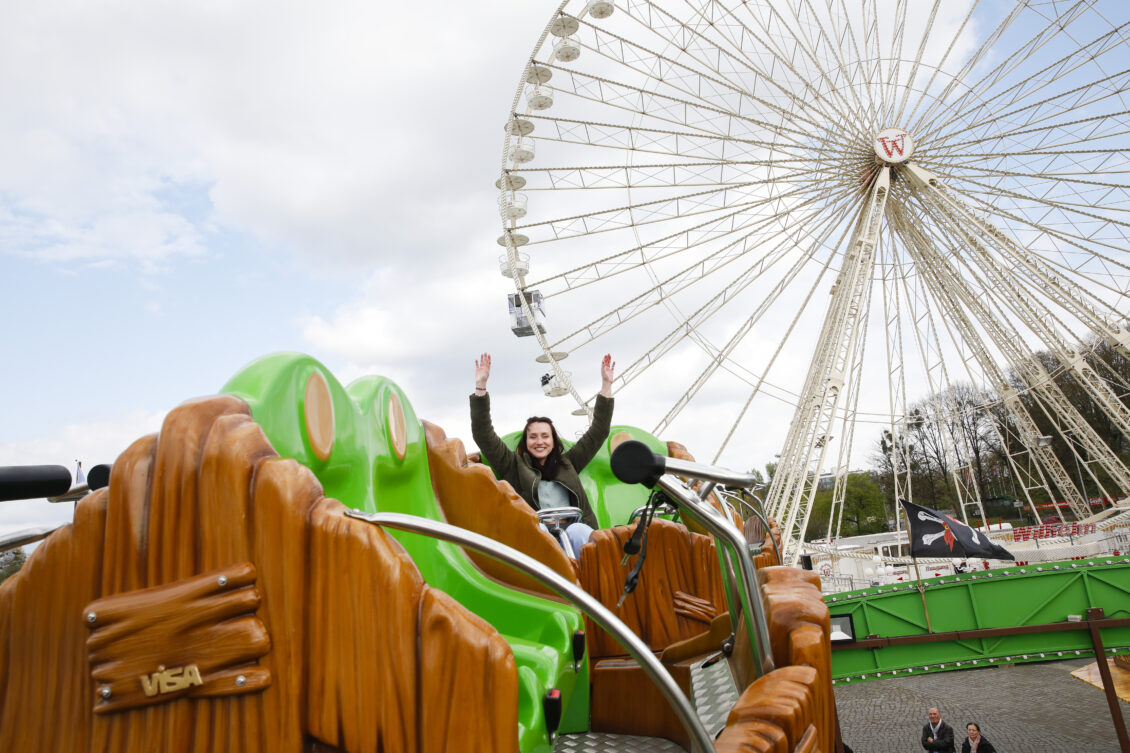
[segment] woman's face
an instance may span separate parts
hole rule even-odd
[[[970,739],[976,739],[979,735],[979,730],[975,724],[968,724],[967,727],[967,734]]]
[[[552,428],[550,424],[542,422],[533,422],[526,427],[526,447],[529,454],[539,462],[543,461],[548,457],[554,446]]]

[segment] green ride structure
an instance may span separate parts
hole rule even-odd
[[[1095,654],[1096,646],[1089,629],[1089,617],[1102,624],[1100,650],[1113,656],[1130,650],[1130,557],[1119,556],[1015,566],[885,585],[825,596],[833,621],[848,629],[855,639],[834,643],[833,670],[836,684],[873,680],[914,674],[1043,661]]]

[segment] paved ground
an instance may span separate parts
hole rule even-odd
[[[1089,659],[1075,660],[929,674],[836,686],[836,698],[844,740],[857,753],[921,753],[920,735],[928,707],[938,706],[944,719],[955,728],[958,751],[967,721],[977,721],[985,737],[1002,753],[1059,753],[1064,751],[1094,753],[1119,753],[1119,747],[1104,692],[1069,675],[1072,671],[1093,661]],[[1130,704],[1120,703],[1124,719],[1130,719]]]

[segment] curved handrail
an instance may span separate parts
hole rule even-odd
[[[50,534],[70,523],[65,523],[58,526],[52,527],[39,527],[19,530],[11,533],[0,536],[0,552],[20,547],[46,539]]]
[[[461,528],[429,519],[400,513],[366,513],[358,510],[346,509],[347,516],[385,527],[416,533],[468,547],[521,571],[537,579],[574,604],[617,640],[640,665],[656,684],[676,713],[690,735],[694,749],[700,753],[707,753],[713,750],[713,743],[689,701],[671,676],[643,641],[599,601],[579,587],[531,557],[480,534]]]
[[[728,491],[722,491],[719,496],[733,498],[750,510],[758,519],[762,524],[767,535],[771,542],[776,553],[778,562],[783,563],[782,555],[776,539],[773,535],[767,518],[764,514],[762,510],[744,501],[740,496]]]
[[[539,522],[546,523],[559,523],[570,518],[577,520],[581,519],[583,512],[579,507],[563,506],[564,507],[544,508],[536,511]]]
[[[666,503],[661,503],[655,510],[655,514],[660,515],[665,515],[669,514],[674,515],[679,512],[677,507]],[[626,523],[630,524],[648,510],[651,505],[644,505],[634,509]]]

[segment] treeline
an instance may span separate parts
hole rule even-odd
[[[972,503],[978,495],[986,507],[986,516],[1022,519],[1028,507],[1025,489],[1036,504],[1065,499],[1064,493],[1052,486],[1054,499],[1023,472],[1030,459],[1017,429],[999,394],[959,383],[949,390],[915,402],[908,410],[908,419],[901,432],[881,431],[870,455],[870,469],[848,474],[840,534],[846,536],[888,530],[888,522],[897,514],[895,494],[895,459],[904,478],[908,475],[915,502],[960,516],[960,499]],[[1129,494],[1130,489],[1120,489],[1097,463],[1091,463],[1080,443],[1060,431],[1055,409],[1042,403],[1014,370],[1008,377],[1021,405],[1074,484],[1087,498],[1101,497],[1103,489],[1112,496]],[[1071,372],[1045,351],[1036,358],[1070,404],[1124,464],[1130,459],[1130,444]],[[1087,363],[1109,384],[1123,405],[1130,407],[1130,360],[1104,342],[1091,342],[1083,350]],[[818,539],[827,535],[833,490],[826,487],[818,491],[805,538]],[[972,520],[980,511],[972,504],[965,510]],[[1019,478],[1010,457],[1023,469]],[[1023,509],[1014,508],[1013,500],[1024,501]],[[1083,458],[1080,463],[1070,443]]]

